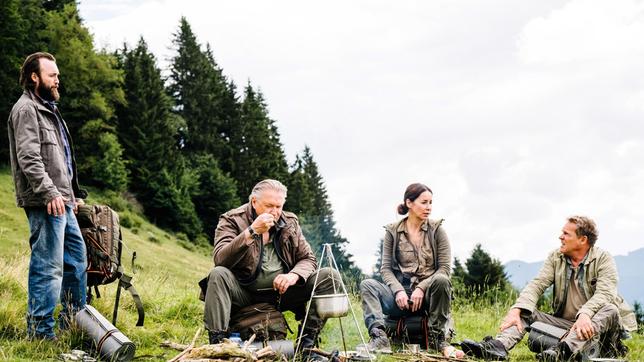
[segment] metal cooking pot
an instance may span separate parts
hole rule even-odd
[[[348,296],[345,294],[330,294],[326,295],[313,295],[313,303],[315,303],[315,308],[319,317],[323,318],[342,317],[347,315],[349,310],[349,305]]]

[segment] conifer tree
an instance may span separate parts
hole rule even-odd
[[[307,177],[304,172],[302,159],[299,154],[298,154],[294,163],[292,164],[287,183],[288,191],[288,196],[285,204],[284,209],[295,213],[300,216],[301,222],[304,215],[308,213],[313,209],[312,202],[313,198],[308,188]]]
[[[150,53],[144,40],[140,39],[135,49],[129,50],[125,47],[120,54],[120,62],[124,75],[126,104],[117,108],[119,123],[119,137],[125,149],[125,155],[131,175],[131,189],[142,204],[147,215],[161,225],[184,233],[193,239],[197,237],[202,228],[190,196],[197,186],[177,145],[176,138],[183,121],[172,112],[172,103],[165,90],[164,84],[154,56]]]
[[[381,270],[382,262],[382,248],[384,243],[384,239],[380,239],[379,242],[379,247],[376,252],[375,254],[377,258],[376,262],[372,268],[372,271],[371,278],[375,279],[381,282],[383,281],[382,278]]]
[[[209,240],[213,240],[214,232],[219,219],[220,215],[229,210],[238,206],[240,203],[237,193],[237,189],[235,181],[222,171],[219,167],[218,163],[212,155],[203,154],[194,158],[193,166],[193,170],[196,176],[197,186],[192,195],[192,199],[199,217],[203,224],[203,233],[207,235]]]
[[[234,87],[230,87],[217,64],[209,46],[203,52],[186,18],[182,17],[180,21],[179,31],[174,35],[173,44],[177,54],[171,59],[169,92],[175,103],[175,111],[187,122],[183,135],[184,152],[191,156],[201,154],[212,154],[218,159],[231,153],[227,150],[228,145],[226,129],[236,116],[237,112],[236,99],[234,95]],[[231,163],[226,159],[226,165]]]
[[[286,182],[288,175],[288,167],[280,139],[279,133],[274,121],[268,115],[268,110],[262,94],[255,91],[249,83],[245,89],[241,110],[240,125],[232,140],[234,168],[232,175],[238,184],[238,193],[241,199],[245,198],[255,184],[263,179],[272,178]]]
[[[487,290],[494,287],[505,288],[508,284],[508,280],[503,267],[500,261],[491,257],[482,247],[480,243],[475,246],[470,257],[466,260],[465,264],[467,269],[463,282],[468,289],[476,294],[481,294]]]
[[[9,149],[7,131],[7,121],[11,108],[21,95],[22,90],[19,84],[19,78],[20,68],[26,56],[37,51],[49,51],[43,35],[46,25],[46,13],[40,0],[6,0],[0,2],[0,51],[0,165],[9,163]]]
[[[303,220],[302,225],[303,231],[307,239],[311,244],[314,250],[318,253],[322,244],[327,243],[331,244],[333,248],[335,258],[341,271],[352,280],[357,281],[362,278],[362,272],[357,268],[352,260],[353,255],[346,251],[346,247],[348,240],[342,236],[336,228],[332,208],[328,198],[326,187],[310,148],[306,146],[299,157],[301,160],[301,166],[304,177],[305,187],[308,191],[310,207],[309,210],[303,209]]]
[[[454,259],[454,265],[452,273],[453,277],[462,281],[464,281],[466,277],[467,273],[465,269],[460,261],[456,256]]]
[[[56,58],[61,75],[60,87],[61,91],[60,107],[73,139],[78,140],[82,138],[91,139],[91,135],[81,135],[80,131],[88,121],[99,121],[104,123],[104,129],[108,132],[115,133],[116,120],[114,112],[116,106],[123,103],[122,74],[116,67],[116,58],[105,52],[98,53],[94,50],[92,37],[88,30],[81,22],[75,2],[71,1],[66,4],[51,4],[55,10],[62,6],[62,11],[54,10],[46,13],[46,29],[39,35],[47,40],[49,50]],[[97,175],[86,171],[94,169],[92,162],[105,161],[103,153],[97,146],[98,140],[90,142],[75,142],[77,164],[87,166],[79,170],[79,179],[84,183],[100,184],[101,180],[97,179]],[[122,160],[114,160],[116,168],[123,168]]]
[[[12,106],[16,101],[20,95],[20,88],[18,84],[19,71],[22,60],[20,56],[23,50],[24,34],[24,22],[19,11],[19,2],[16,0],[0,1],[0,38],[0,163],[4,164],[9,162],[9,149],[7,131],[7,119]]]

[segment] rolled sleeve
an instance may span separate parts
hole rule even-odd
[[[545,261],[537,276],[525,286],[512,308],[518,308],[533,312],[536,307],[539,298],[548,287],[554,283],[555,273],[555,266],[554,264],[556,256],[552,253]]]

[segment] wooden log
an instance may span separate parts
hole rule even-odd
[[[170,360],[168,361],[171,362],[175,362],[183,359],[191,350],[194,346],[199,335],[200,335],[202,329],[200,326],[197,331],[190,344],[186,349],[176,356]]]
[[[167,340],[160,343],[160,347],[162,347],[174,349],[180,351],[182,351],[189,347],[189,345],[185,344],[176,343],[171,341],[167,341]]]

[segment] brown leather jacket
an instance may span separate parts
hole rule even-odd
[[[218,224],[215,232],[213,257],[215,265],[227,267],[236,275],[241,284],[250,284],[255,280],[261,267],[260,262],[264,246],[260,241],[246,246],[244,232],[252,222],[256,216],[251,204],[247,203],[220,216]],[[317,262],[309,244],[303,235],[296,214],[284,211],[275,226],[276,231],[274,246],[283,266],[285,272],[291,272],[300,276],[299,284],[303,284],[311,274],[317,270]]]

